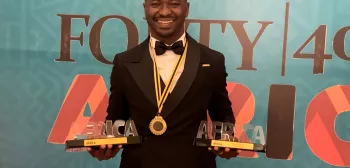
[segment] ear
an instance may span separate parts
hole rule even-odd
[[[188,1],[186,4],[187,5],[186,18],[187,18],[189,14],[190,4]]]
[[[143,5],[144,9],[144,15],[143,19],[145,19],[146,15],[146,5],[144,1]]]

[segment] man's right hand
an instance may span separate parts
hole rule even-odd
[[[101,145],[99,149],[96,149],[88,148],[88,152],[95,158],[96,158],[100,161],[104,160],[108,160],[114,157],[122,147],[122,145],[120,145],[117,147],[113,147],[113,145]]]

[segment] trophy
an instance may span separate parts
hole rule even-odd
[[[197,136],[194,141],[194,145],[198,146],[209,147],[214,147],[229,148],[233,149],[251,151],[262,152],[266,152],[266,146],[262,144],[248,143],[237,142],[236,138],[234,138],[234,126],[232,123],[226,122],[212,122],[211,129],[212,127],[211,133],[213,138],[211,140],[209,137],[209,126],[207,121],[202,121],[199,127],[197,134]]]
[[[102,145],[125,145],[140,144],[142,141],[142,137],[138,135],[136,127],[132,119],[125,122],[124,120],[116,120],[114,123],[110,120],[106,120],[106,122],[90,123],[86,126],[86,133],[79,135],[75,136],[74,140],[67,140],[65,144],[65,148],[67,152],[79,152],[86,151],[88,147],[93,148],[98,148]],[[122,134],[120,130],[123,130]]]

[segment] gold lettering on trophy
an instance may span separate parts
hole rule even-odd
[[[212,140],[211,139],[211,144],[212,146],[223,147],[233,148],[247,150],[253,150],[254,148],[254,144],[248,143],[234,142],[228,141]]]
[[[113,144],[111,145],[116,144],[126,144],[127,142],[127,137],[120,137],[116,138],[110,138],[100,139],[88,140],[84,140],[84,146],[94,146],[98,145]]]
[[[93,141],[89,141],[85,143],[88,145],[93,145],[97,143]]]
[[[215,146],[222,146],[224,144],[221,142],[213,142],[212,144]]]

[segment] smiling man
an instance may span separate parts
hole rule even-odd
[[[172,0],[168,1],[158,0],[145,0],[144,7],[146,20],[150,28],[151,36],[156,39],[160,41],[170,45],[181,37],[185,32],[184,26],[185,20],[189,13],[189,3],[185,0]]]
[[[100,160],[106,160],[114,157],[121,148],[123,149],[120,168],[216,168],[215,156],[228,158],[237,156],[238,152],[227,149],[209,148],[198,147],[193,145],[193,141],[196,137],[199,126],[202,120],[206,120],[208,111],[212,120],[216,121],[236,123],[226,88],[226,81],[225,58],[221,53],[198,43],[185,30],[185,20],[189,13],[189,3],[185,0],[145,0],[144,5],[145,17],[149,26],[150,34],[147,39],[134,48],[116,55],[114,59],[114,64],[111,75],[111,92],[106,119],[114,121],[131,119],[135,122],[139,135],[144,137],[142,144],[136,145],[112,147],[111,145],[102,145],[99,150],[90,150],[89,153]]]

